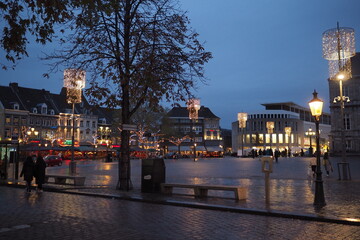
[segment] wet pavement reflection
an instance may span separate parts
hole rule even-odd
[[[330,176],[326,176],[323,168],[324,191],[327,205],[319,211],[315,210],[313,205],[315,184],[312,178],[308,173],[310,158],[279,158],[279,162],[274,164],[273,171],[270,175],[270,204],[265,204],[265,197],[264,174],[261,170],[261,164],[259,159],[226,157],[225,158],[199,159],[195,162],[191,159],[165,159],[166,173],[166,183],[179,183],[225,185],[235,185],[248,187],[248,200],[235,201],[231,198],[234,193],[223,191],[209,191],[209,195],[214,196],[206,199],[195,199],[190,195],[192,190],[176,190],[180,195],[173,195],[168,199],[181,199],[187,201],[192,201],[236,207],[288,212],[321,216],[345,218],[357,221],[360,217],[360,158],[349,158],[352,180],[348,181],[339,181],[337,175],[338,171],[336,162],[341,160],[336,158],[331,159],[334,169]],[[118,177],[118,162],[105,163],[99,160],[77,160],[77,175],[86,176],[85,186],[77,191],[95,191],[112,194],[120,193],[116,188]],[[136,194],[141,195],[141,160],[135,159],[131,161],[131,178],[134,189],[128,194]],[[48,174],[69,174],[69,161],[64,161],[63,166],[49,167],[46,170]]]

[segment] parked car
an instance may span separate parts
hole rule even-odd
[[[47,166],[52,166],[56,165],[61,166],[62,164],[62,158],[60,156],[56,155],[49,155],[45,157],[44,156],[44,160]]]

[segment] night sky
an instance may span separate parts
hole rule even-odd
[[[206,50],[213,52],[213,58],[205,67],[208,84],[200,86],[196,94],[201,101],[201,105],[209,107],[213,113],[221,118],[221,127],[231,129],[231,122],[237,121],[237,112],[243,112],[254,113],[263,112],[264,108],[260,103],[283,102],[291,101],[306,108],[314,89],[318,90],[319,96],[326,102],[324,111],[329,112],[328,76],[328,68],[327,61],[322,58],[322,33],[328,29],[335,28],[338,20],[340,27],[350,27],[355,29],[356,47],[360,48],[360,0],[354,0],[183,0],[179,0],[182,9],[187,11],[193,28],[200,34],[200,39],[204,44]],[[44,88],[58,94],[63,84],[63,71],[52,74],[49,79],[43,78],[42,74],[47,72],[49,68],[46,63],[40,60],[41,54],[57,46],[53,44],[46,47],[34,44],[29,46],[30,57],[20,62],[15,70],[0,70],[0,85],[7,85],[11,82],[17,82],[21,87]]]

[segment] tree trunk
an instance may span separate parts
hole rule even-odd
[[[121,83],[122,93],[123,93],[121,107],[122,105],[122,124],[130,124],[130,94],[129,90],[130,74],[130,37],[130,32],[131,22],[130,18],[131,4],[131,0],[126,0],[125,10],[124,25],[124,72]],[[130,148],[129,143],[130,133],[126,130],[122,130],[121,135],[121,152],[119,166],[119,183],[117,189],[129,191],[128,190],[132,189],[131,179],[130,172],[131,174],[130,155]]]

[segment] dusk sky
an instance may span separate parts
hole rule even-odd
[[[360,0],[203,0],[179,0],[182,9],[187,11],[193,28],[200,34],[200,40],[205,43],[205,49],[213,53],[213,58],[206,66],[206,76],[209,80],[207,85],[200,86],[196,94],[201,101],[201,105],[208,107],[221,119],[221,127],[231,129],[231,122],[237,121],[237,112],[255,113],[265,111],[261,103],[282,102],[291,101],[306,108],[314,89],[318,90],[319,96],[326,102],[324,111],[329,112],[328,76],[328,68],[327,61],[322,58],[322,33],[328,29],[335,28],[338,20],[340,27],[350,27],[355,29],[356,47],[360,49]],[[44,51],[52,48],[32,44],[29,48],[30,57],[20,62],[15,70],[0,70],[0,85],[7,85],[11,82],[17,82],[20,86],[40,89],[44,88],[58,94],[63,84],[63,71],[51,75],[49,79],[42,78],[42,74],[48,72],[48,66],[39,59]]]

